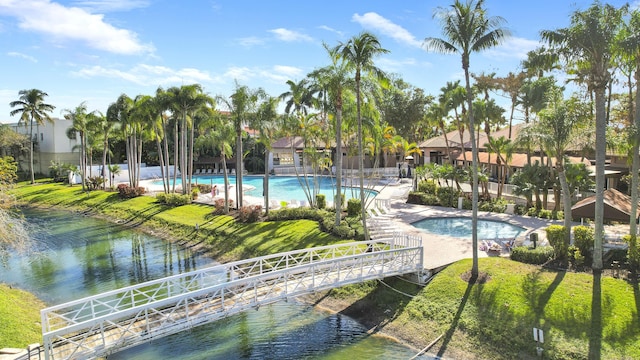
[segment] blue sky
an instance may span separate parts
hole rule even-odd
[[[445,82],[463,78],[459,56],[430,53],[421,48],[424,37],[442,37],[438,22],[432,16],[436,8],[449,6],[453,0],[296,1],[188,0],[87,0],[68,1],[40,0],[0,0],[0,123],[17,122],[17,117],[9,117],[9,102],[17,99],[19,90],[37,88],[50,94],[46,101],[56,106],[53,116],[60,117],[62,109],[72,109],[86,100],[89,110],[104,111],[122,92],[132,97],[141,94],[154,94],[158,86],[166,87],[199,82],[210,95],[230,96],[236,83],[254,88],[262,87],[273,97],[287,91],[286,80],[301,80],[312,70],[329,64],[323,41],[332,47],[364,31],[373,32],[390,53],[377,58],[376,64],[385,71],[398,74],[407,82],[436,96]],[[471,72],[495,72],[500,76],[516,70],[526,53],[539,45],[539,30],[567,27],[573,10],[586,8],[593,2],[582,0],[554,0],[523,1],[485,0],[490,15],[503,17],[513,36],[499,47],[471,57]],[[609,4],[620,6],[625,1],[613,0]],[[640,0],[632,0],[633,6],[640,6]]]

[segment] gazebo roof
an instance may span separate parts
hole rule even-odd
[[[607,189],[604,193],[604,219],[619,221],[624,222],[629,222],[631,211],[631,198],[625,194],[613,189]],[[572,216],[576,217],[591,218],[595,218],[595,195],[577,202],[572,208]],[[640,208],[637,209],[635,219],[637,220],[640,215]]]

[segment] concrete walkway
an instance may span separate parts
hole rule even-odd
[[[427,218],[450,217],[471,217],[473,211],[442,207],[410,204],[406,203],[408,193],[411,189],[411,183],[403,182],[397,185],[390,185],[379,189],[378,199],[389,199],[393,216],[391,220],[398,230],[407,234],[420,236],[423,242],[424,250],[424,265],[426,269],[435,269],[452,263],[462,259],[473,257],[472,240],[427,233],[411,225],[411,223]],[[478,212],[478,219],[495,220],[502,221],[525,228],[524,232],[520,234],[516,240],[516,245],[529,244],[529,234],[533,232],[538,233],[541,245],[546,244],[546,235],[544,229],[552,224],[562,224],[562,221],[554,221],[524,216],[512,215],[501,213]],[[479,251],[479,257],[498,256],[485,251]],[[509,256],[508,250],[503,250],[499,256]]]

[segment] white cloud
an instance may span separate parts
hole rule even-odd
[[[103,21],[103,15],[92,14],[78,7],[68,7],[46,0],[0,0],[0,13],[17,18],[19,27],[24,30],[40,33],[51,37],[51,40],[58,42],[73,41],[80,41],[93,48],[109,52],[127,55],[153,52],[153,46],[149,44],[144,44],[139,41],[136,33],[125,29],[117,28]]]
[[[254,71],[246,67],[231,67],[224,73],[223,77],[232,79],[234,80],[245,81],[249,79],[254,77],[255,75]]]
[[[312,41],[314,40],[311,37],[305,34],[287,29],[282,28],[273,29],[268,31],[272,33],[280,40],[287,42]]]
[[[74,2],[75,5],[93,12],[102,12],[125,11],[138,8],[143,8],[149,6],[150,1],[146,0],[79,0]]]
[[[9,56],[22,58],[24,59],[32,62],[37,63],[38,61],[35,57],[21,53],[17,52],[8,52],[7,55]]]
[[[283,65],[276,65],[273,67],[273,71],[278,74],[286,75],[290,78],[294,78],[302,76],[304,76],[304,73],[302,69],[296,67]]]
[[[337,30],[325,25],[322,25],[317,28],[324,30],[337,34],[339,37],[343,37],[344,35],[345,34],[341,31]]]
[[[243,38],[237,39],[238,43],[242,46],[247,48],[259,45],[263,45],[265,42],[265,40],[257,37],[247,37]]]
[[[72,73],[73,75],[86,78],[93,78],[98,77],[120,79],[140,85],[149,86],[175,84],[214,82],[208,72],[192,68],[183,68],[177,70],[162,66],[157,66],[140,64],[126,71],[98,66],[86,67]]]
[[[416,39],[409,31],[374,12],[368,12],[363,15],[355,14],[353,15],[352,20],[360,24],[365,28],[370,28],[396,40],[397,42],[411,46],[421,48],[422,42]]]
[[[517,37],[508,37],[505,42],[498,46],[484,52],[484,54],[491,58],[500,59],[514,59],[523,60],[527,58],[527,53],[543,45],[541,42]]]

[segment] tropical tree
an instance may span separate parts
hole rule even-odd
[[[229,182],[227,165],[227,159],[231,158],[233,154],[232,144],[234,140],[235,128],[234,124],[225,116],[218,114],[218,116],[214,116],[207,119],[200,124],[200,128],[203,135],[199,136],[196,143],[197,147],[207,146],[211,147],[214,151],[218,151],[221,155],[222,159],[224,182],[224,211],[226,215],[229,211],[229,191],[230,187]]]
[[[561,93],[551,94],[555,99],[550,102],[550,106],[540,113],[540,119],[537,125],[539,129],[540,139],[547,153],[551,156],[555,156],[555,167],[562,191],[562,199],[564,215],[564,225],[566,230],[565,237],[565,241],[568,247],[570,239],[572,219],[571,212],[572,200],[571,195],[572,191],[569,187],[566,173],[564,160],[568,149],[571,143],[573,133],[578,126],[588,118],[588,108],[576,98],[564,102],[561,98]]]
[[[498,181],[497,198],[501,198],[504,185],[506,181],[507,174],[510,173],[510,164],[514,150],[513,142],[503,136],[496,138],[490,136],[488,139],[488,143],[484,144],[484,145],[489,153],[496,153],[497,157],[497,164],[499,171]]]
[[[542,37],[555,52],[571,67],[584,76],[582,80],[595,95],[596,143],[596,191],[595,214],[595,231],[593,265],[593,269],[598,271],[602,269],[602,247],[604,232],[603,220],[605,179],[604,175],[606,152],[606,103],[605,92],[610,83],[613,53],[616,37],[621,27],[623,14],[628,6],[618,9],[610,5],[603,5],[596,1],[586,11],[575,11],[571,18],[571,23],[570,27],[553,30],[545,30],[541,32]]]
[[[366,223],[366,214],[365,209],[366,203],[364,188],[364,155],[362,113],[361,82],[363,73],[364,73],[380,81],[380,84],[386,85],[387,81],[386,74],[374,64],[374,58],[389,52],[388,50],[383,48],[375,35],[367,32],[363,32],[347,41],[336,46],[333,51],[337,54],[339,58],[345,61],[348,67],[355,71],[356,101],[357,121],[358,161],[360,189],[361,211],[365,239],[368,239],[368,233]]]
[[[25,127],[29,125],[29,138],[30,142],[29,163],[29,168],[31,179],[31,185],[35,182],[33,163],[34,139],[33,134],[33,128],[34,122],[38,125],[43,125],[45,121],[54,122],[49,113],[55,109],[55,106],[45,103],[43,99],[49,95],[39,89],[19,90],[19,99],[15,101],[10,102],[10,106],[15,109],[10,112],[10,117],[20,113],[20,118],[19,123],[24,123]]]
[[[71,127],[67,129],[67,136],[71,139],[75,139],[78,133],[80,143],[79,156],[80,156],[79,160],[82,188],[83,192],[86,190],[86,182],[88,165],[87,162],[87,148],[89,127],[86,101],[82,103],[72,110],[68,109],[63,110],[64,118],[72,122]]]
[[[204,112],[210,112],[214,107],[214,100],[204,92],[200,84],[192,84],[178,87],[172,87],[167,90],[167,97],[165,100],[176,117],[179,121],[179,126],[180,136],[179,141],[180,145],[179,149],[180,155],[180,170],[183,194],[190,194],[192,180],[195,131],[196,126],[195,119],[198,114]]]
[[[331,65],[319,69],[311,73],[310,76],[316,79],[319,84],[320,88],[326,92],[330,101],[333,105],[335,113],[335,122],[336,148],[334,162],[336,171],[335,175],[336,179],[336,196],[334,196],[334,204],[336,211],[335,226],[339,226],[341,221],[342,203],[342,179],[343,167],[342,162],[343,156],[342,143],[343,111],[344,95],[350,88],[349,68],[347,62],[343,60],[338,52],[339,48],[331,48],[326,44],[323,45],[328,54],[331,61]]]
[[[472,277],[478,277],[478,240],[477,236],[478,208],[478,150],[475,141],[475,125],[472,104],[473,98],[471,89],[469,68],[470,64],[470,53],[477,52],[496,46],[510,33],[500,26],[506,21],[499,17],[488,17],[485,9],[483,0],[469,0],[463,4],[460,0],[456,0],[449,8],[439,8],[433,16],[440,20],[445,38],[438,38],[430,37],[425,39],[424,44],[429,49],[444,53],[456,53],[460,55],[465,76],[465,84],[467,103],[470,138],[472,145],[472,237],[473,256]]]
[[[460,141],[460,150],[463,156],[464,161],[466,162],[466,154],[464,140],[464,136],[465,124],[463,119],[466,118],[466,113],[467,113],[465,104],[466,96],[466,89],[460,85],[460,81],[458,80],[454,82],[447,82],[446,86],[440,89],[441,93],[439,96],[439,101],[446,104],[445,111],[446,109],[447,115],[450,111],[454,111],[454,118],[459,135]],[[461,110],[458,111],[459,106]]]
[[[251,89],[246,86],[241,86],[236,83],[236,89],[229,99],[219,96],[216,97],[217,102],[221,103],[229,110],[231,119],[235,128],[236,138],[236,146],[235,150],[236,158],[236,163],[235,167],[236,175],[236,203],[238,208],[242,207],[243,201],[243,157],[244,157],[242,136],[244,132],[244,126],[250,122],[250,118],[255,115],[260,100],[267,95],[262,88],[255,89]]]
[[[272,149],[272,143],[276,140],[279,129],[277,109],[280,99],[276,97],[272,97],[268,96],[260,106],[258,110],[256,118],[251,127],[259,131],[258,142],[264,145],[264,161],[265,165],[264,172],[263,188],[264,196],[264,206],[266,215],[269,215],[269,177],[270,173],[269,162],[269,155]]]

